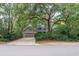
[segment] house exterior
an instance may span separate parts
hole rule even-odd
[[[40,32],[47,32],[48,31],[47,28],[43,27],[39,27],[33,28],[33,26],[27,26],[23,31],[23,37],[34,37],[35,33]]]

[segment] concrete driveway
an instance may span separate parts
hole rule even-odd
[[[35,43],[35,38],[33,37],[26,37],[28,38],[23,38],[16,40],[9,42],[7,42],[7,45],[39,45]]]

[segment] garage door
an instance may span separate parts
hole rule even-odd
[[[25,32],[24,37],[34,37],[34,33],[26,33]]]

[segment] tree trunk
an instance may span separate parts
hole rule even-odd
[[[48,19],[48,32],[51,32],[51,29],[50,26],[51,28],[50,23],[50,19]]]
[[[11,4],[9,4],[9,11],[8,9],[9,17],[8,28],[8,32],[12,32],[13,25],[12,21],[13,19],[11,17]]]

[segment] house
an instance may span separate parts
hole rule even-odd
[[[23,37],[34,37],[35,33],[40,32],[47,32],[48,31],[47,28],[40,26],[41,27],[38,26],[35,28],[31,25],[27,26],[23,31]]]

